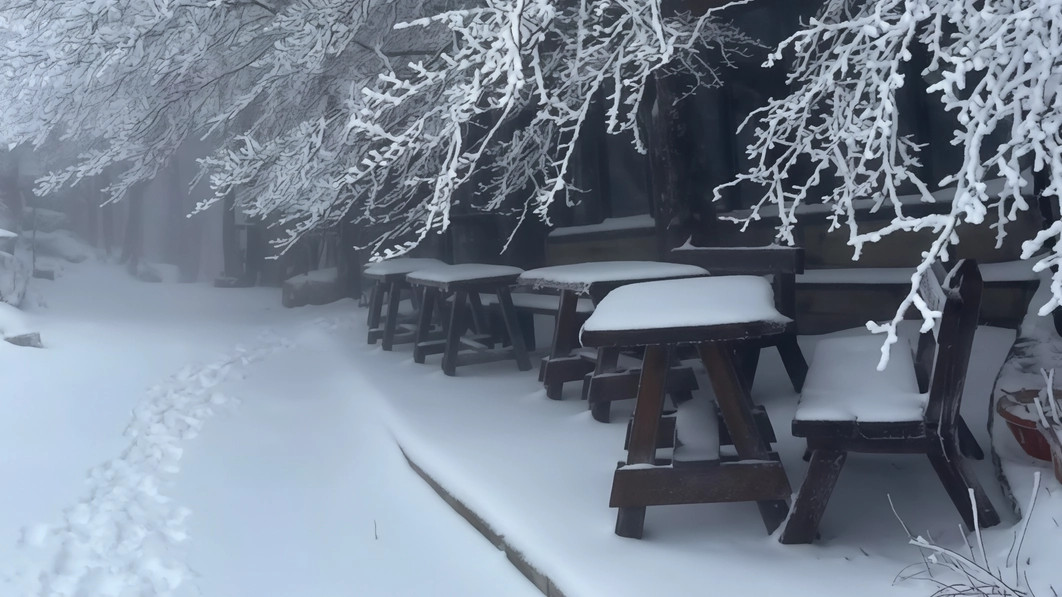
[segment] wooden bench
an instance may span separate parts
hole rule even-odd
[[[454,376],[458,365],[513,357],[521,371],[531,370],[531,363],[527,353],[510,290],[523,270],[513,267],[482,264],[460,264],[413,272],[406,277],[411,286],[425,289],[419,310],[414,349],[414,361],[423,363],[427,355],[443,353],[442,370],[446,375]],[[498,302],[510,346],[508,354],[492,353],[497,335],[490,332],[487,323],[482,317],[484,310],[481,299],[482,294],[494,295]],[[445,340],[430,340],[431,324],[436,309],[441,309],[444,302],[443,294],[453,293],[453,300],[445,326]],[[468,313],[472,314],[473,337],[465,337],[469,327]],[[471,349],[476,355],[461,354],[462,349]]]
[[[616,533],[623,537],[641,538],[646,506],[741,501],[757,501],[767,532],[773,532],[786,517],[791,489],[780,459],[770,448],[771,434],[764,432],[766,413],[753,407],[748,386],[735,364],[736,344],[792,332],[793,321],[776,310],[772,288],[765,278],[749,276],[723,276],[649,282],[620,287],[604,298],[582,328],[581,341],[588,347],[645,346],[625,462],[615,471],[610,506],[618,509]],[[716,430],[709,415],[702,437],[678,436],[673,462],[663,464],[655,458],[663,427],[661,422],[669,368],[676,345],[693,345],[708,375],[724,423]],[[719,449],[723,433],[738,453],[736,458],[720,456]]]
[[[969,531],[974,529],[974,515],[982,528],[997,525],[1001,520],[971,470],[966,466],[960,446],[962,422],[959,414],[965,379],[978,320],[983,279],[974,261],[963,261],[948,278],[940,264],[925,273],[918,293],[932,310],[942,313],[931,330],[920,335],[916,354],[904,340],[892,346],[888,365],[882,373],[876,370],[884,337],[876,335],[823,339],[818,344],[792,426],[794,436],[807,438],[811,463],[793,504],[793,511],[780,537],[781,543],[811,543],[849,452],[927,455]]]
[[[512,300],[524,335],[524,340],[528,351],[534,351],[536,347],[535,331],[533,315],[542,315],[556,318],[560,310],[561,295],[557,294],[547,294],[536,292],[516,292],[511,293]],[[480,298],[483,306],[493,312],[497,319],[501,321],[501,312],[499,302],[496,295],[490,294],[483,294]],[[576,307],[577,316],[583,320],[593,312],[594,306],[592,301],[587,298],[579,298]]]

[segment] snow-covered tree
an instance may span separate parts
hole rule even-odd
[[[846,229],[857,260],[864,246],[888,235],[928,229],[933,237],[912,277],[912,288],[891,323],[871,328],[887,334],[882,367],[903,313],[914,304],[927,323],[938,316],[914,292],[931,263],[948,257],[961,226],[988,225],[985,218],[995,213],[998,238],[1002,241],[1009,223],[1030,206],[1024,197],[1032,192],[1021,172],[1028,167],[1047,175],[1043,194],[1057,199],[1062,191],[1062,99],[1059,94],[1062,70],[1062,2],[1057,0],[827,0],[818,16],[780,45],[767,62],[771,64],[791,55],[790,95],[774,99],[747,119],[758,128],[748,154],[754,165],[728,186],[751,180],[766,191],[743,224],[759,218],[762,206],[776,205],[780,219],[778,239],[791,243],[801,207],[810,201],[823,201],[831,210],[831,229]],[[903,85],[924,85],[923,81],[906,81],[903,67],[917,49],[928,55],[928,66],[922,73],[932,98],[957,117],[952,143],[962,151],[961,165],[939,181],[919,179],[919,155],[923,148],[901,133],[897,93]],[[901,186],[913,188],[923,201],[934,201],[931,191],[937,185],[955,187],[954,198],[942,213],[912,217],[901,199]],[[858,208],[865,203],[893,214],[884,228],[860,226]],[[1039,253],[1050,239],[1062,238],[1062,223],[1056,223],[1023,246],[1025,259]],[[1054,273],[1051,299],[1040,311],[1044,315],[1062,302],[1062,273]],[[1062,245],[1058,244],[1033,266],[1038,272],[1062,261]],[[1003,192],[996,194],[985,183],[991,178],[1003,178]],[[831,191],[816,194],[824,180]]]
[[[487,0],[397,25],[387,42],[401,48],[416,40],[436,42],[437,53],[416,61],[397,61],[373,83],[345,98],[346,122],[326,118],[304,123],[301,129],[267,143],[248,135],[242,148],[212,161],[219,197],[232,188],[251,184],[254,200],[247,208],[256,215],[282,211],[293,236],[344,216],[387,229],[373,246],[385,256],[408,251],[432,232],[444,230],[462,189],[471,209],[512,212],[520,221],[530,216],[546,219],[550,202],[571,191],[571,162],[594,97],[606,94],[608,129],[612,134],[631,130],[641,144],[636,118],[645,82],[656,73],[673,69],[694,74],[701,85],[717,84],[716,69],[726,62],[729,51],[738,51],[750,41],[735,29],[710,16],[665,15],[659,0],[578,0]]]

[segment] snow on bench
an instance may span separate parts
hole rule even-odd
[[[573,226],[555,229],[548,233],[548,238],[554,238],[596,233],[628,230],[649,229],[655,228],[655,221],[651,215],[646,214],[634,216],[613,218],[606,218],[601,223],[589,225]]]
[[[911,345],[907,340],[902,339],[892,347],[887,367],[879,373],[876,368],[881,357],[882,336],[868,334],[852,337],[823,339],[817,345],[794,419],[804,421],[913,422],[922,421],[929,396],[919,392]]]
[[[697,266],[665,262],[643,261],[603,261],[545,267],[526,271],[521,275],[519,283],[537,288],[545,287],[570,290],[586,294],[594,284],[625,281],[653,280],[664,278],[677,278],[709,275],[706,270]]]
[[[441,267],[433,267],[422,270],[417,270],[410,272],[411,278],[421,281],[443,284],[466,281],[480,280],[520,275],[524,271],[516,267],[497,265],[468,263],[470,264],[445,265]]]
[[[364,273],[371,276],[383,276],[395,274],[405,274],[424,269],[440,266],[448,265],[439,260],[430,258],[396,258],[375,263],[369,264],[364,268]]]
[[[556,295],[539,294],[522,292],[515,292],[511,294],[515,308],[531,311],[542,314],[556,314],[559,309],[560,301],[560,296]],[[576,313],[588,314],[594,311],[593,302],[587,298],[580,298],[577,302]],[[497,296],[492,294],[481,294],[481,301],[484,306],[497,305]]]

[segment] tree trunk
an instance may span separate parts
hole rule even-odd
[[[222,237],[224,264],[224,275],[233,278],[242,278],[245,273],[242,266],[240,252],[238,233],[236,225],[235,198],[235,192],[231,191],[224,197],[223,206]]]
[[[120,262],[126,265],[130,273],[136,273],[143,250],[143,208],[144,194],[146,183],[140,183],[131,187],[126,200],[128,207],[128,214]]]
[[[670,250],[682,244],[696,231],[689,199],[686,159],[682,152],[679,110],[676,101],[673,78],[658,74],[655,78],[655,101],[651,116],[648,136],[650,162],[651,192],[657,235],[658,259],[668,260]]]

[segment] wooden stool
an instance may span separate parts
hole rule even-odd
[[[525,272],[519,278],[519,284],[539,289],[559,290],[561,294],[556,320],[553,344],[550,355],[542,360],[539,375],[550,399],[561,400],[564,382],[583,381],[585,376],[595,370],[595,361],[572,353],[580,347],[578,338],[579,330],[589,313],[580,297],[588,297],[596,303],[614,289],[627,284],[656,280],[704,276],[709,273],[703,268],[691,265],[649,261],[604,261],[545,267]],[[607,421],[607,401],[604,416]]]
[[[414,338],[413,329],[409,327],[402,336],[397,335],[399,323],[398,311],[403,291],[411,290],[405,278],[410,272],[447,265],[437,259],[417,258],[397,258],[367,265],[363,273],[363,277],[376,282],[371,290],[368,318],[368,344],[375,344],[377,340],[383,339],[382,350],[390,351],[396,343],[412,342]],[[382,314],[385,297],[388,303],[386,317]],[[413,301],[420,302],[414,292]]]
[[[597,347],[646,346],[628,445],[628,458],[615,472],[610,505],[619,509],[615,533],[623,537],[641,538],[646,507],[657,505],[746,501],[757,501],[767,532],[773,532],[786,518],[791,490],[788,478],[763,429],[766,415],[757,415],[746,384],[736,366],[734,350],[737,343],[788,332],[794,323],[776,310],[770,283],[762,277],[726,276],[640,283],[618,288],[601,302],[580,333],[583,345]],[[676,449],[673,462],[667,465],[656,460],[668,373],[675,345],[693,345],[708,374],[724,424],[714,436],[714,450],[702,450],[694,459]],[[719,456],[718,446],[724,431],[737,452],[737,459]]]
[[[410,273],[406,280],[412,286],[425,288],[419,311],[414,352],[415,361],[422,364],[427,355],[443,353],[442,370],[446,375],[454,376],[458,365],[473,362],[484,362],[501,358],[514,358],[521,371],[531,370],[531,366],[511,296],[510,289],[523,270],[514,267],[480,264],[462,264]],[[496,295],[505,328],[511,343],[510,354],[484,354],[493,349],[496,336],[485,332],[487,328],[480,294]],[[444,293],[453,293],[453,302],[445,329],[445,340],[430,340],[428,335],[434,310],[442,306]],[[464,336],[469,326],[466,317],[471,306],[473,328],[477,335],[471,338]],[[477,355],[460,354],[462,347],[472,349]]]

